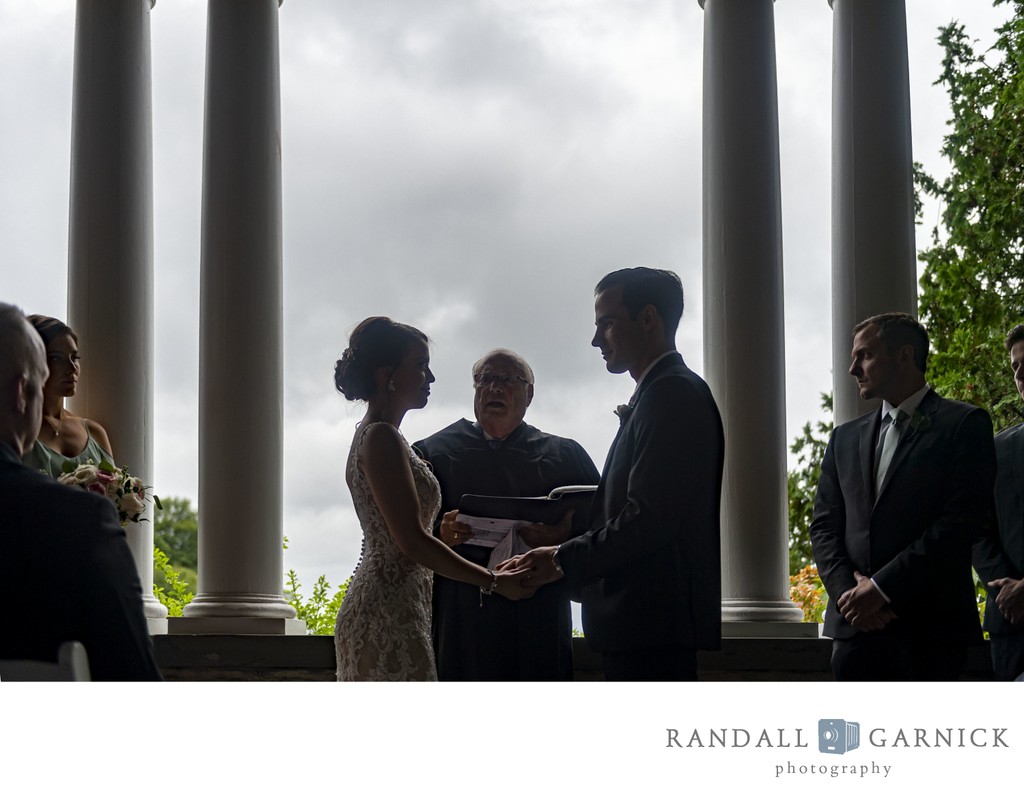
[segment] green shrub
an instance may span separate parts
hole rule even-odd
[[[304,620],[308,635],[333,635],[337,614],[347,591],[351,577],[344,582],[333,595],[330,595],[331,586],[324,575],[320,575],[316,582],[311,596],[306,600],[300,592],[301,585],[294,570],[289,570],[284,594],[289,603],[296,609],[298,619]]]
[[[194,594],[190,589],[188,584],[170,562],[166,554],[157,547],[154,547],[154,572],[155,580],[163,580],[168,585],[166,589],[154,582],[153,592],[158,601],[167,608],[169,617],[178,617],[182,615],[184,607],[193,599]]]
[[[823,623],[823,615],[829,599],[815,565],[811,564],[806,566],[790,577],[790,597],[801,609],[804,614],[804,622],[813,623]]]

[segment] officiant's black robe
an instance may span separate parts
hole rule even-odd
[[[571,611],[568,590],[563,582],[542,587],[533,597],[515,602],[496,595],[482,598],[477,587],[435,576],[434,587],[433,632],[439,679],[465,681],[572,680]],[[430,463],[442,489],[442,505],[435,528],[436,534],[443,513],[458,508],[462,494],[501,496],[545,496],[556,487],[568,485],[596,485],[600,476],[591,458],[576,441],[548,434],[522,422],[504,441],[487,441],[479,426],[463,418],[431,436],[414,444],[414,448]],[[461,545],[452,549],[475,563],[486,565],[491,548]]]

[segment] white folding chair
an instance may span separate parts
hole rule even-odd
[[[78,641],[67,641],[58,648],[58,663],[52,663],[36,660],[14,659],[0,659],[0,681],[18,681],[27,682],[50,681],[91,681],[87,652],[85,647]]]

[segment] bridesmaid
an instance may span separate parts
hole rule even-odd
[[[43,339],[49,375],[43,390],[43,417],[35,445],[22,459],[24,464],[47,473],[56,478],[62,474],[62,465],[69,460],[79,464],[89,461],[98,463],[104,460],[113,464],[113,454],[107,433],[100,424],[75,415],[64,407],[65,399],[73,397],[76,393],[80,370],[80,358],[77,336],[69,326],[56,318],[35,314],[27,318]]]

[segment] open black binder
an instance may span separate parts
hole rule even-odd
[[[552,525],[560,522],[567,511],[574,510],[572,525],[573,536],[585,532],[589,526],[589,515],[597,485],[560,486],[543,497],[503,497],[466,494],[460,500],[460,513],[470,516],[498,519],[518,520]]]

